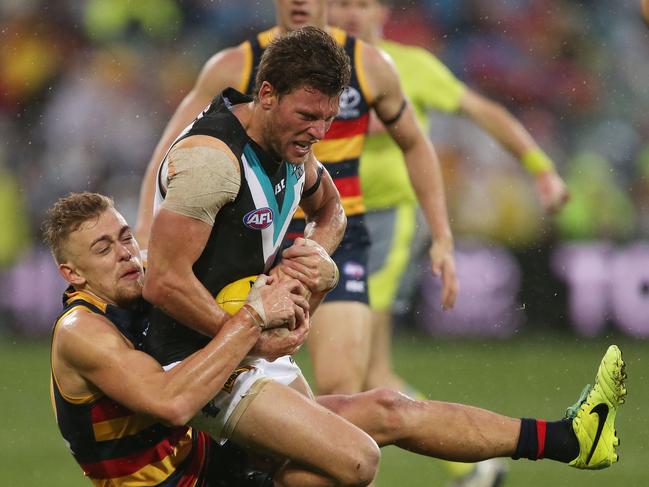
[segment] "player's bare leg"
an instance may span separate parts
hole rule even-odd
[[[425,399],[424,395],[409,384],[394,372],[392,358],[392,337],[393,333],[392,320],[392,313],[385,311],[372,310],[373,319],[372,328],[372,343],[367,381],[364,389],[368,390],[383,387],[399,391],[415,399]],[[457,485],[461,485],[462,479],[470,477],[475,478],[477,474],[483,479],[488,476],[496,479],[503,476],[506,469],[506,465],[503,460],[493,460],[479,468],[477,464],[448,461],[443,461],[442,466]],[[485,485],[495,484],[496,480],[493,483],[485,483]]]
[[[479,408],[457,404],[434,401],[416,401],[404,395],[388,389],[377,389],[349,397],[333,396],[318,397],[318,402],[349,420],[372,436],[380,446],[391,444],[424,455],[456,461],[473,462],[495,457],[513,455],[516,449],[520,427],[520,420],[504,416]]]
[[[392,317],[389,312],[372,310],[372,337],[369,364],[366,382],[363,390],[368,390],[383,387],[396,390],[411,395],[411,387],[399,376],[394,372],[392,360]],[[417,395],[416,399],[422,398]]]
[[[367,486],[375,476],[380,456],[376,443],[365,433],[347,421],[291,388],[269,381],[254,397],[240,418],[231,436],[233,442],[260,452],[289,459],[289,463],[273,476],[276,486],[315,487],[334,485],[355,486]]]
[[[371,312],[369,307],[363,303],[350,301],[335,301],[321,304],[312,319],[312,326],[308,340],[308,345],[314,368],[315,386],[317,394],[350,394],[360,392],[364,386],[368,369],[371,339]]]
[[[388,389],[377,389],[348,397],[332,396],[317,398],[321,404],[341,415],[370,434],[379,445],[392,444],[417,453],[449,460],[473,462],[495,457],[527,458],[533,460],[545,458],[562,462],[579,469],[599,469],[608,467],[618,461],[617,449],[619,442],[615,427],[615,420],[619,407],[624,403],[627,392],[625,382],[626,377],[625,364],[618,346],[610,345],[598,367],[594,385],[585,388],[576,404],[567,409],[565,419],[550,421],[528,418],[514,419],[475,407],[435,401],[416,401],[404,395]]]

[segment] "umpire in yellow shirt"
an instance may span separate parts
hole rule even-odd
[[[416,284],[407,271],[412,257],[421,256],[429,241],[428,233],[421,219],[417,220],[417,202],[400,149],[385,131],[377,117],[371,117],[370,133],[361,158],[360,177],[367,210],[366,221],[372,242],[369,259],[369,294],[373,317],[371,355],[366,388],[389,387],[413,396],[421,396],[393,372],[391,357],[392,312],[397,297],[402,301],[410,298]],[[391,56],[401,79],[403,89],[414,109],[423,129],[428,130],[427,112],[431,110],[466,115],[511,153],[533,177],[540,202],[547,212],[555,212],[562,208],[569,198],[565,184],[556,171],[553,163],[518,120],[501,105],[473,91],[456,78],[444,64],[427,50],[382,39],[382,28],[389,14],[388,0],[330,0],[329,23],[342,28],[351,34],[369,43],[377,45]]]

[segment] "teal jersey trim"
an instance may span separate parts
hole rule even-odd
[[[292,204],[295,192],[294,186],[298,180],[293,171],[289,171],[287,162],[283,162],[285,172],[286,188],[281,210],[278,206],[274,191],[273,184],[262,166],[257,155],[250,145],[246,144],[243,151],[257,179],[260,184],[270,208],[273,212],[273,244],[276,244],[280,233],[287,219],[293,217]]]

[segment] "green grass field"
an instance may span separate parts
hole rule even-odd
[[[586,486],[590,487],[649,486],[649,384],[649,343],[622,338],[590,340],[578,339],[570,335],[552,337],[529,336],[501,342],[455,341],[437,341],[423,336],[401,337],[396,340],[395,362],[398,369],[412,384],[435,399],[474,404],[509,415],[554,419],[562,415],[565,407],[573,403],[585,383],[592,382],[597,365],[609,342],[619,343],[627,363],[629,397],[619,417],[617,428],[621,438],[621,462],[605,472],[580,472],[554,462],[509,461],[510,473],[504,485],[510,487],[561,487]],[[70,487],[91,485],[82,476],[57,431],[50,407],[48,386],[49,368],[48,342],[0,338],[0,446],[0,487]],[[446,475],[441,463],[392,448],[385,448],[378,483],[381,487],[395,486],[414,487],[445,485]],[[302,354],[300,361],[309,375],[308,357]]]

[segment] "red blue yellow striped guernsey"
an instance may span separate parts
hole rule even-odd
[[[62,392],[57,381],[56,371],[52,366],[51,383],[51,398],[58,426],[66,444],[88,478],[98,487],[146,487],[151,486],[174,487],[199,487],[205,485],[205,474],[212,442],[206,434],[197,432],[188,427],[168,427],[158,422],[152,417],[135,413],[97,390],[84,397],[72,397]],[[146,310],[126,310],[109,305],[86,293],[69,290],[64,294],[64,309],[54,326],[52,340],[56,338],[58,323],[68,314],[78,309],[103,315],[112,322],[134,347],[139,348],[147,325]]]
[[[367,234],[361,221],[365,210],[359,177],[359,161],[364,146],[369,124],[369,112],[372,101],[367,85],[362,67],[362,42],[348,35],[340,29],[328,27],[328,31],[338,44],[343,46],[351,61],[352,67],[352,74],[349,86],[342,95],[340,101],[340,111],[323,140],[314,146],[314,152],[318,160],[323,163],[330,174],[340,194],[342,204],[348,219],[347,231],[343,243],[354,235]],[[239,89],[247,93],[251,93],[254,85],[257,67],[265,48],[279,32],[276,26],[243,43],[246,60],[246,64]],[[305,226],[303,212],[299,208],[287,235],[288,240],[302,235]]]

